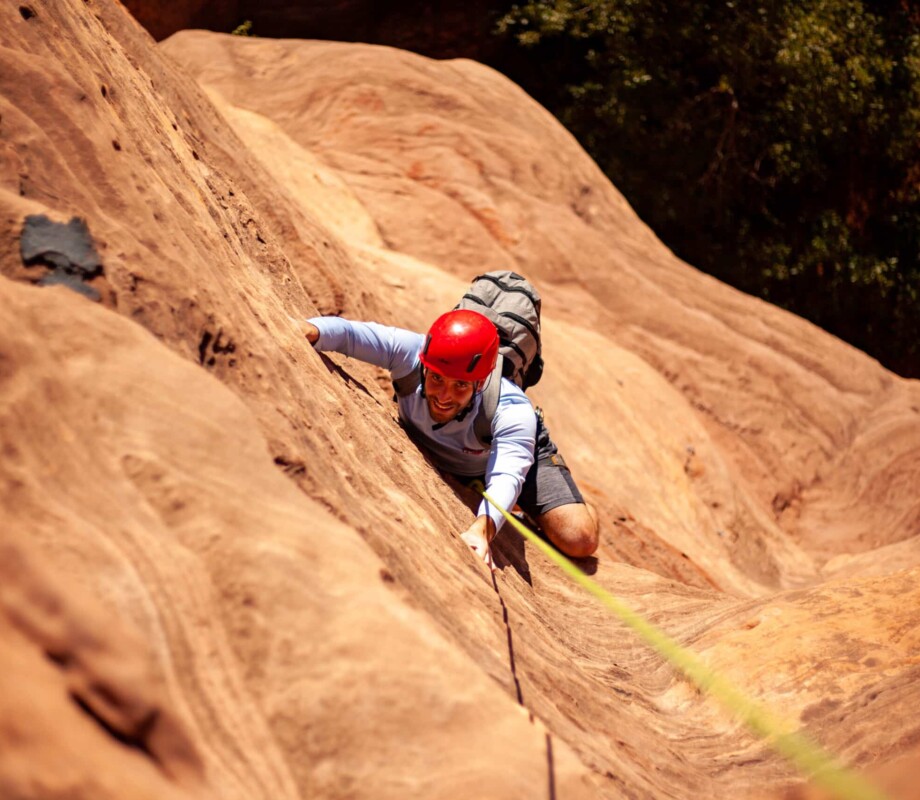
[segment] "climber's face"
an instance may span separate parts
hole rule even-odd
[[[429,369],[425,372],[424,388],[430,416],[437,423],[446,423],[453,419],[464,409],[468,406],[477,387],[477,383],[463,380],[451,379]]]

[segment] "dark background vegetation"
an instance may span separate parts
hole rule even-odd
[[[547,107],[569,128],[643,218],[678,256],[736,287],[787,308],[861,348],[901,375],[920,378],[920,0],[595,0],[512,3],[501,0],[384,1],[358,0],[185,0],[168,20],[153,0],[126,0],[127,5],[158,39],[192,25],[227,31],[248,20],[251,34],[389,44],[439,58],[466,56],[497,67]]]
[[[659,0],[587,0],[583,2],[537,2],[513,6],[498,22],[498,31],[518,44],[528,56],[505,70],[561,119],[664,242],[683,259],[731,284],[791,310],[861,348],[903,376],[920,377],[920,4],[903,0],[813,0],[670,2]]]

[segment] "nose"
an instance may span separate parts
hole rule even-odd
[[[457,394],[454,388],[445,384],[434,387],[430,394],[432,399],[443,405],[449,405],[457,403]]]

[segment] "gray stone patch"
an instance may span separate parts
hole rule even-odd
[[[45,266],[50,270],[37,281],[38,285],[63,285],[95,301],[101,300],[99,291],[85,283],[103,273],[103,268],[91,236],[84,220],[74,217],[67,223],[54,222],[44,215],[28,215],[25,220],[20,242],[21,256],[25,266]]]

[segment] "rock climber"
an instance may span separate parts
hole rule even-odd
[[[492,374],[500,346],[496,326],[486,317],[474,311],[459,309],[440,315],[426,335],[370,322],[355,322],[336,317],[316,317],[300,323],[303,334],[317,351],[334,351],[389,370],[394,383],[420,370],[420,378],[414,391],[398,396],[399,416],[410,435],[429,452],[438,467],[467,484],[477,477],[484,480],[487,493],[508,510],[517,503],[537,524],[560,551],[571,557],[587,557],[598,547],[598,525],[595,510],[587,505],[541,419],[524,393],[513,381]],[[474,523],[460,536],[490,568],[494,568],[490,544],[504,521],[501,511],[482,499]],[[486,447],[472,428],[486,381],[501,380],[497,406],[491,422],[491,443]]]

